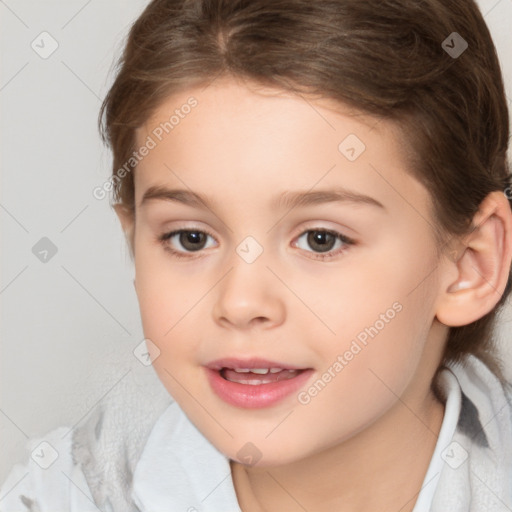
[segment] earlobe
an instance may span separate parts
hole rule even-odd
[[[512,214],[508,200],[503,193],[497,191],[487,195],[473,219],[473,230],[463,239],[462,248],[448,265],[450,269],[450,275],[457,275],[449,283],[441,296],[436,313],[437,319],[443,324],[454,327],[470,324],[489,313],[496,305],[504,292],[509,277],[512,255]]]

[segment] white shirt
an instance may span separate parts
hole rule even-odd
[[[152,429],[133,474],[131,498],[141,512],[177,511],[190,512],[240,512],[234,488],[228,459],[211,445],[189,420],[176,403],[171,403],[157,420]],[[36,461],[38,452],[24,464],[15,465],[0,490],[0,512],[83,512],[98,511],[83,473],[71,456],[71,436],[65,436],[69,429],[62,427],[51,432],[44,439],[60,453],[58,459],[47,469],[42,469]],[[443,503],[450,499],[451,480],[464,477],[463,465],[467,463],[469,445],[465,437],[456,433],[462,402],[460,375],[445,369],[440,376],[440,385],[446,398],[445,412],[439,437],[413,512],[455,511],[455,508],[443,508]],[[456,508],[463,511],[485,512],[510,511],[512,502],[512,436],[501,439],[506,459],[505,466],[495,470],[506,472],[505,479],[510,485],[510,493],[496,488],[486,495],[486,486],[481,487],[485,498],[469,496],[467,503],[502,503],[504,508]],[[510,403],[504,423],[507,435],[511,432]],[[484,370],[487,379],[491,373],[476,359],[471,369]],[[27,444],[31,453],[43,440],[34,438]],[[468,483],[462,480],[463,493],[472,493]],[[483,392],[472,395],[487,400]],[[445,481],[444,489],[439,490],[439,481]],[[44,445],[40,448],[39,455],[44,454]],[[465,385],[473,385],[470,378]],[[440,506],[433,505],[436,499]]]

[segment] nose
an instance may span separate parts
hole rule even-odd
[[[285,306],[282,287],[274,274],[270,272],[261,258],[252,263],[245,262],[237,256],[238,260],[234,259],[232,268],[217,286],[217,294],[212,312],[216,323],[222,326],[246,330],[258,326],[267,329],[283,324],[285,317]]]

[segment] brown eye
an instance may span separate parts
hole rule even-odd
[[[207,234],[197,231],[182,231],[179,236],[179,241],[182,246],[187,250],[194,251],[202,249],[206,240]]]
[[[160,237],[160,241],[168,248],[175,253],[187,254],[187,253],[199,251],[207,247],[208,237],[213,239],[213,236],[208,233],[198,230],[176,230],[169,233],[164,234]]]
[[[308,231],[307,241],[309,246],[315,250],[319,252],[325,252],[330,250],[333,248],[336,241],[336,237],[332,233],[325,231]]]
[[[302,233],[297,239],[297,247],[311,253],[311,257],[322,260],[335,257],[345,251],[347,247],[356,243],[351,239],[338,232],[324,229],[310,229]]]

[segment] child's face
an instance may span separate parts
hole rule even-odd
[[[307,100],[284,93],[263,95],[232,82],[218,80],[206,89],[192,89],[169,99],[138,132],[138,148],[151,137],[158,144],[139,162],[135,177],[136,196],[135,247],[136,284],[145,335],[161,352],[153,364],[162,382],[188,416],[212,443],[232,459],[260,458],[259,464],[279,464],[298,460],[332,446],[402,413],[421,416],[429,407],[429,383],[440,359],[446,328],[435,321],[436,303],[447,280],[443,278],[443,264],[436,253],[428,191],[408,174],[399,136],[388,122],[334,112],[332,103]],[[158,197],[142,199],[151,187],[184,191],[179,197],[185,199],[196,193],[208,199],[209,207]],[[299,193],[315,194],[340,190],[341,201],[307,201],[293,207],[277,200]],[[220,366],[244,368],[282,367],[286,370],[266,375],[219,370]],[[154,130],[178,109],[179,122],[159,142]],[[192,233],[161,240],[163,234],[182,229]],[[279,375],[279,383],[254,385],[256,379],[269,379]],[[196,107],[181,109],[192,95],[197,101]],[[328,230],[344,235],[341,239],[317,231]],[[231,382],[223,378],[249,381],[253,384]]]

